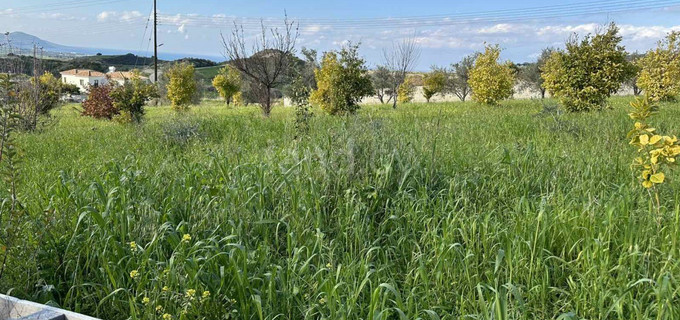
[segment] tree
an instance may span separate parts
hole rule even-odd
[[[310,129],[309,121],[312,116],[309,103],[310,91],[309,87],[305,83],[304,77],[301,75],[292,81],[290,88],[290,99],[296,110],[295,116],[296,140],[308,134]]]
[[[246,37],[243,27],[234,26],[233,32],[229,38],[222,37],[222,42],[225,49],[225,55],[235,68],[239,70],[251,83],[250,88],[259,101],[262,112],[265,117],[269,116],[271,112],[273,99],[272,90],[283,83],[291,66],[295,51],[295,45],[299,32],[299,27],[285,17],[283,30],[276,29],[266,30],[264,23],[261,23],[261,34],[255,42],[252,51],[246,49]]]
[[[373,89],[370,77],[364,61],[358,55],[358,45],[349,44],[339,52],[328,52],[323,56],[321,67],[315,71],[317,82],[317,89],[312,91],[310,99],[312,103],[318,104],[323,110],[332,115],[342,115],[355,113],[358,108],[358,104],[362,98],[373,94]]]
[[[415,85],[413,84],[413,80],[411,77],[407,77],[404,82],[399,87],[398,92],[398,96],[397,98],[399,103],[409,103],[413,100],[413,96],[415,91]]]
[[[409,72],[412,72],[419,59],[421,54],[421,50],[414,36],[405,39],[398,43],[393,44],[393,48],[390,50],[383,50],[384,67],[391,73],[389,88],[392,95],[393,107],[396,109],[398,101],[397,95],[399,91],[399,87],[404,83]]]
[[[222,98],[224,98],[228,106],[232,102],[233,96],[240,92],[242,83],[240,72],[234,67],[229,65],[225,65],[219,72],[217,76],[213,79],[212,84],[218,92]]]
[[[51,110],[59,106],[62,93],[63,89],[63,83],[52,74],[48,72],[46,72],[38,78],[40,95],[39,103],[40,107],[39,113],[43,115],[47,114]]]
[[[619,44],[622,39],[618,33],[619,29],[613,22],[605,32],[587,36],[581,40],[575,35],[566,44],[566,50],[554,51],[545,64],[542,76],[544,80],[544,86],[554,97],[558,98],[566,110],[573,112],[596,110],[605,108],[609,97],[620,89],[622,83],[629,76],[631,69],[626,59],[625,48]]]
[[[173,109],[179,111],[187,109],[189,105],[193,103],[193,98],[197,90],[197,85],[195,79],[195,71],[194,66],[186,62],[179,63],[176,63],[166,71],[165,76],[168,80],[167,87],[167,97],[171,102]]]
[[[555,50],[554,48],[544,48],[542,51],[536,62],[527,64],[520,67],[518,75],[519,84],[522,89],[528,89],[540,93],[541,99],[545,99],[546,90],[543,85],[544,81],[541,75],[543,71],[545,64]]]
[[[447,82],[447,75],[444,70],[433,67],[431,72],[426,74],[423,79],[423,95],[429,104],[431,98],[437,94],[443,93]]]
[[[501,51],[498,45],[487,45],[484,52],[478,55],[476,59],[473,67],[470,71],[469,85],[472,90],[472,97],[477,102],[492,105],[497,105],[499,101],[512,97],[514,84],[514,76],[510,61],[502,64],[498,62]]]
[[[88,98],[82,103],[83,111],[80,113],[84,116],[87,116],[99,119],[112,119],[114,116],[119,114],[118,110],[114,105],[113,97],[111,97],[112,85],[101,85],[103,86],[92,87],[90,88]]]
[[[452,64],[451,69],[451,73],[448,80],[446,91],[455,94],[461,101],[465,101],[467,97],[471,92],[471,89],[469,85],[470,71],[474,65],[477,55],[469,55],[465,57],[458,63]]]
[[[631,53],[627,55],[627,60],[631,69],[628,77],[624,82],[624,86],[628,87],[632,89],[635,96],[639,96],[642,92],[642,89],[638,85],[639,74],[641,73],[642,69],[640,65],[640,59],[644,57],[644,54],[636,53]]]
[[[392,80],[392,73],[387,67],[383,66],[378,66],[375,71],[371,75],[371,77],[375,94],[378,98],[381,104],[389,103],[394,97],[391,91],[393,87]],[[386,96],[388,99],[384,100]]]
[[[664,40],[660,41],[655,49],[648,52],[639,62],[641,69],[637,82],[638,86],[644,90],[649,96],[652,101],[665,101],[674,100],[680,93],[680,32],[670,32]]]
[[[121,86],[114,87],[110,94],[113,101],[113,105],[120,115],[120,119],[124,122],[131,122],[140,123],[145,113],[144,107],[146,103],[157,96],[157,92],[155,86],[143,80],[139,71],[135,70],[132,77]]]

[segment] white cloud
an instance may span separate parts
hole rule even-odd
[[[83,21],[87,19],[84,17],[79,17],[71,15],[67,15],[62,13],[50,13],[52,14],[45,13],[41,13],[38,18],[66,21],[72,21],[79,20]]]
[[[111,17],[115,15],[117,13],[110,11],[106,11],[99,13],[97,16],[97,20],[101,22],[103,22],[108,21]]]
[[[497,24],[495,25],[490,27],[478,29],[478,33],[485,34],[496,34],[500,33],[501,34],[515,32],[519,30],[518,25],[508,24]]]
[[[108,22],[112,21],[119,22],[130,22],[141,21],[144,16],[141,12],[137,11],[125,11],[121,12],[113,11],[103,11],[97,15],[97,20],[100,22]]]

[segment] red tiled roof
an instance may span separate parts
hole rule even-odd
[[[133,78],[134,74],[133,72],[125,72],[119,71],[116,71],[112,72],[106,73],[108,74],[106,75],[113,79],[128,80]],[[141,76],[139,77],[142,79],[146,79],[145,77]]]
[[[70,69],[72,70],[63,71],[62,70],[61,75],[68,75],[84,77],[103,77],[107,76],[105,74],[100,72],[87,69]]]

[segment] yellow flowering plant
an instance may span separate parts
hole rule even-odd
[[[638,98],[630,104],[634,110],[628,115],[635,121],[634,128],[627,134],[630,140],[630,144],[637,147],[639,155],[634,161],[633,166],[639,173],[639,177],[644,187],[648,189],[652,189],[657,185],[663,184],[666,180],[665,170],[677,163],[676,159],[680,154],[680,145],[676,136],[671,136],[658,134],[656,129],[650,126],[647,122],[649,118],[657,113],[658,107],[650,102],[649,96],[642,98]]]

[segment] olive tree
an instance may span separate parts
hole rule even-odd
[[[389,103],[394,97],[392,93],[393,84],[392,83],[392,73],[387,67],[383,66],[378,66],[371,75],[375,95],[379,100],[381,104]]]
[[[520,67],[518,74],[519,86],[523,89],[528,89],[532,91],[540,93],[542,99],[544,99],[547,91],[543,85],[544,81],[541,75],[543,71],[545,64],[555,50],[554,48],[546,48],[543,49],[536,62],[526,64]]]
[[[478,54],[472,54],[464,57],[457,63],[451,65],[451,70],[448,78],[446,91],[454,94],[462,101],[466,101],[466,99],[471,92],[471,89],[469,85],[470,71],[474,65],[477,55]]]

